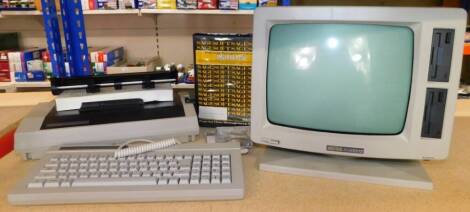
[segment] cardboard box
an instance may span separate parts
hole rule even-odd
[[[157,0],[157,9],[176,9],[176,0]]]
[[[233,10],[237,10],[239,6],[238,4],[238,0],[219,0],[219,9]]]
[[[276,0],[259,0],[259,4],[257,4],[261,7],[274,7],[278,5],[278,1]]]
[[[201,9],[217,9],[218,5],[217,4],[217,0],[197,0],[198,7],[196,8]]]
[[[9,66],[8,55],[8,51],[0,51],[0,82],[10,82],[11,80],[10,70]]]
[[[239,0],[239,9],[242,10],[252,10],[256,9],[257,5],[257,0]]]
[[[41,56],[46,49],[42,48],[31,48],[27,49],[18,51],[12,51],[8,53],[9,67],[10,71],[14,72],[15,80],[20,82],[23,81],[42,81],[46,79],[46,76],[44,72]]]
[[[177,9],[197,9],[197,0],[178,0],[176,1],[177,5]]]

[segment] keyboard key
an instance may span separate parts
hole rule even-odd
[[[142,174],[142,172],[136,171],[134,173],[133,171],[131,177],[140,177]]]
[[[199,184],[199,177],[191,177],[190,182],[190,184]]]
[[[44,167],[51,168],[56,168],[60,165],[57,163],[48,163],[44,165],[46,166]]]
[[[121,172],[120,175],[121,178],[129,178],[130,177],[130,173],[128,172]]]
[[[173,185],[174,185],[178,184],[178,178],[173,177],[172,179],[171,177],[168,184]]]
[[[35,179],[38,180],[52,180],[57,178],[56,174],[46,173],[48,174],[42,174],[35,176]]]
[[[44,184],[44,181],[42,180],[35,180],[32,182],[28,183],[27,187],[30,188],[42,188]]]
[[[68,163],[61,163],[59,166],[59,168],[68,168],[70,164]]]
[[[49,180],[44,183],[44,188],[54,188],[59,187],[59,181],[55,180]]]
[[[208,176],[201,176],[201,182],[200,180],[201,184],[210,184],[210,177]]]
[[[153,173],[150,171],[143,171],[142,173],[142,177],[151,177]]]
[[[60,187],[70,187],[72,183],[72,181],[68,180],[64,180],[60,182]]]
[[[69,174],[68,179],[77,179],[78,177],[78,175],[74,173],[70,173],[72,174]]]
[[[41,168],[40,173],[53,173],[57,172],[57,169],[52,167],[47,167],[42,169]]]
[[[99,173],[92,173],[92,175],[91,173],[89,177],[92,178],[98,178],[99,177]]]
[[[89,157],[89,161],[96,161],[97,159],[98,158],[94,155],[93,155]]]
[[[80,174],[79,174],[78,178],[84,179],[89,178],[89,174],[87,173],[82,173]]]
[[[60,179],[64,180],[68,178],[68,175],[65,173],[61,173],[63,174],[59,174],[57,178]]]
[[[222,184],[230,184],[231,182],[231,178],[227,176],[223,176],[222,179]]]
[[[113,178],[97,179],[93,179],[89,178],[91,179],[79,179],[72,182],[72,187],[89,187],[120,186],[130,186],[149,185],[156,185],[156,182],[154,178]]]
[[[111,174],[110,172],[100,172],[102,173],[98,176],[101,178],[108,178],[112,175]]]
[[[220,176],[212,175],[211,178],[211,184],[220,184],[221,182]]]
[[[210,172],[208,171],[205,171],[201,172],[201,177],[210,177]]]
[[[179,179],[179,184],[189,184],[189,178],[187,177],[183,177]]]
[[[113,172],[110,177],[113,178],[119,178],[120,176],[119,172]]]
[[[164,177],[158,179],[158,185],[164,185],[168,184],[168,178],[162,178]]]

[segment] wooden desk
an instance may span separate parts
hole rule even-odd
[[[435,189],[430,191],[385,186],[354,182],[348,182],[321,178],[289,175],[261,171],[257,170],[257,159],[264,152],[264,147],[256,147],[252,153],[243,157],[246,195],[244,200],[232,201],[177,202],[134,204],[98,204],[76,205],[35,206],[27,207],[9,205],[6,199],[6,194],[27,172],[35,161],[23,161],[16,155],[12,153],[0,160],[0,211],[81,211],[212,211],[335,211],[339,210],[344,211],[470,211],[470,158],[470,117],[462,116],[470,111],[470,101],[466,102],[459,102],[458,113],[462,115],[456,118],[450,157],[444,161],[427,161],[423,163],[434,183]]]

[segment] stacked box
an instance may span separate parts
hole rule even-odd
[[[88,0],[88,7],[90,10],[94,10],[97,9],[97,0]]]
[[[238,4],[238,0],[219,0],[219,9],[236,10],[237,10],[239,5]]]
[[[0,82],[9,82],[11,81],[9,64],[8,57],[8,51],[4,50],[6,51],[0,51]]]
[[[81,0],[81,4],[82,8],[83,11],[88,10],[90,10],[89,0]]]
[[[47,51],[43,48],[33,48],[20,51],[13,51],[8,53],[9,67],[10,71],[14,72],[15,80],[20,82],[29,81],[42,81],[46,79],[46,76],[44,72],[42,59],[41,58],[42,52]]]
[[[38,11],[42,11],[42,7],[41,0],[35,0],[35,4],[36,8]],[[60,11],[60,0],[55,0],[57,11]]]
[[[177,9],[197,9],[197,0],[177,0]]]
[[[198,7],[196,8],[201,9],[217,9],[217,0],[197,0]]]
[[[195,34],[193,38],[196,85],[196,94],[199,122],[200,126],[212,127],[232,125],[249,125],[250,119],[251,93],[251,75],[252,53],[252,36],[249,34]]]
[[[239,0],[239,9],[242,10],[252,10],[256,9],[257,5],[257,0]]]
[[[118,0],[97,0],[96,3],[96,9],[118,9]]]
[[[262,7],[272,7],[277,6],[278,2],[277,0],[259,0],[259,6]]]
[[[49,78],[53,77],[52,70],[52,65],[50,59],[50,55],[48,51],[44,51],[46,52],[43,52],[41,57],[43,62],[43,69],[45,73],[47,78]],[[63,51],[64,55],[64,59],[65,59],[64,63],[65,73],[65,77],[71,77],[70,69],[69,65],[68,58],[66,55],[67,53],[65,48]]]
[[[135,4],[135,0],[118,0],[118,9],[131,9],[136,8]]]
[[[157,8],[160,9],[176,9],[176,0],[157,0]]]
[[[156,9],[157,7],[157,0],[139,0],[139,2],[140,8],[147,9]]]
[[[280,5],[278,6],[290,6],[291,4],[291,0],[279,0],[278,4]]]
[[[46,52],[42,52],[41,59],[42,57],[43,65],[43,69],[45,73],[47,78],[51,78],[52,76],[52,65],[50,59],[50,55],[48,51],[44,51]]]
[[[4,0],[0,1],[0,9],[3,10],[35,10],[36,8],[36,4],[35,0]]]
[[[103,75],[107,73],[107,67],[109,67],[124,61],[124,48],[122,47],[110,47],[106,48],[91,48],[90,51],[90,58],[92,67],[94,74],[98,76]]]

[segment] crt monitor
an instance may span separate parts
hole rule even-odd
[[[252,84],[251,137],[257,143],[283,148],[318,153],[371,158],[426,160],[446,158],[449,152],[461,65],[467,14],[460,9],[426,8],[346,7],[289,7],[285,8],[258,8],[254,16],[254,52]]]

